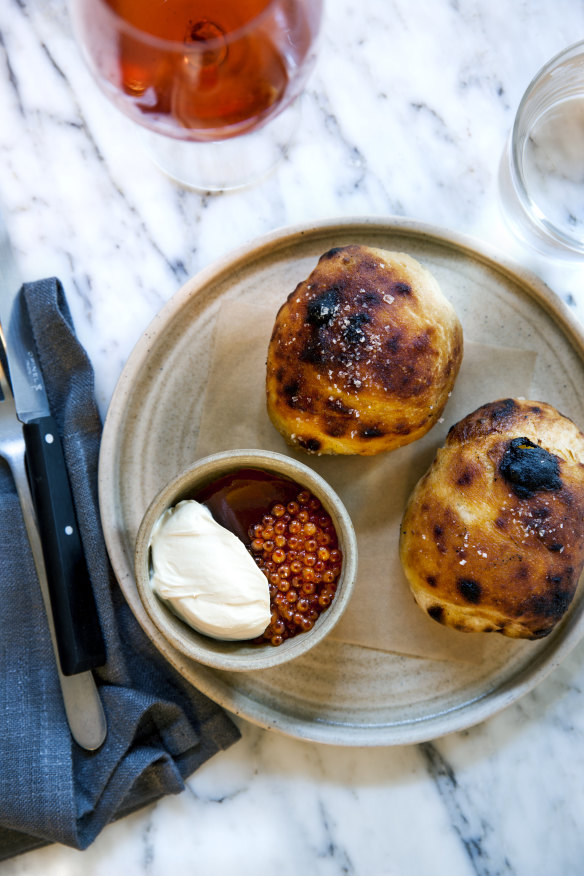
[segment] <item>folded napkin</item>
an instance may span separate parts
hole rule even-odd
[[[16,493],[7,466],[0,460],[0,833],[0,860],[54,841],[84,850],[106,824],[166,795],[182,791],[185,778],[219,750],[226,748],[240,738],[237,728],[223,710],[191,686],[166,663],[143,634],[118,587],[109,564],[99,520],[97,496],[97,468],[101,425],[93,394],[93,373],[87,356],[77,340],[62,287],[56,279],[25,285],[22,291],[32,326],[53,413],[60,429],[84,547],[108,654],[106,665],[94,672],[108,721],[108,737],[100,750],[90,753],[79,747],[71,738],[65,716],[46,617]]]

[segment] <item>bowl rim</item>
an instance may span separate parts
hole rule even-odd
[[[326,637],[340,619],[354,592],[358,561],[357,539],[351,519],[340,497],[325,479],[304,462],[278,452],[258,449],[239,449],[214,453],[196,460],[168,481],[151,501],[142,518],[135,541],[134,572],[139,597],[158,634],[184,655],[200,663],[216,669],[241,672],[272,668],[305,654]],[[196,631],[166,607],[150,586],[149,561],[149,544],[152,528],[163,512],[184,498],[183,494],[212,482],[230,471],[254,467],[288,477],[313,492],[331,516],[343,555],[343,563],[336,594],[329,608],[321,614],[312,629],[287,640],[277,647],[252,645],[246,642],[216,640]],[[207,647],[206,641],[213,644],[218,650]]]

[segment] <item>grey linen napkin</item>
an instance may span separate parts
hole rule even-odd
[[[185,681],[154,649],[137,623],[117,585],[108,560],[99,519],[97,496],[97,469],[101,424],[94,399],[92,367],[76,337],[62,287],[55,278],[24,285],[22,292],[28,310],[53,413],[61,433],[85,552],[108,654],[106,666],[94,671],[108,720],[108,736],[100,751],[89,753],[72,741],[64,712],[46,618],[15,490],[6,465],[0,463],[0,860],[55,841],[79,849],[85,849],[108,823],[168,794],[182,791],[185,778],[219,750],[227,748],[239,738],[239,731],[225,712]]]

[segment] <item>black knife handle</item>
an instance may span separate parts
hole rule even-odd
[[[88,572],[76,518],[65,460],[56,424],[52,417],[46,416],[23,425],[28,474],[42,542],[62,674],[73,675],[104,664],[105,660],[105,648],[93,592]]]

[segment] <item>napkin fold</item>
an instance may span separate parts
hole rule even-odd
[[[157,652],[138,625],[115,580],[106,551],[98,510],[97,473],[101,423],[94,397],[92,367],[76,336],[61,283],[53,278],[25,285],[21,291],[30,319],[53,414],[61,434],[85,553],[107,650],[107,665],[94,671],[108,723],[108,736],[102,748],[92,754],[79,747],[71,738],[63,706],[46,617],[16,493],[8,467],[0,462],[0,860],[54,842],[84,850],[107,824],[168,794],[181,792],[186,778],[216,752],[226,748],[240,738],[238,728],[221,708],[186,682]]]

